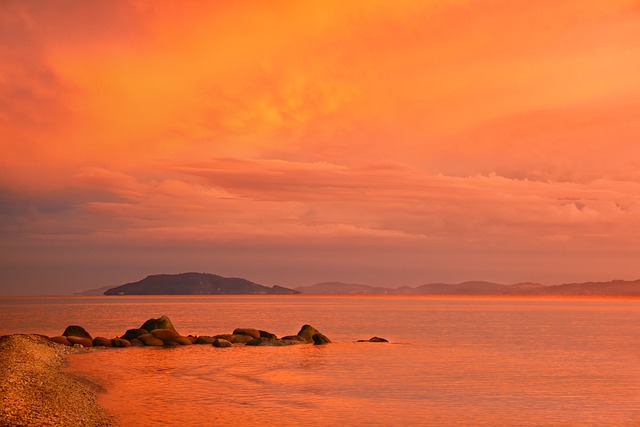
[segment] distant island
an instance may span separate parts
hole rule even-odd
[[[192,272],[172,275],[164,274],[148,276],[140,281],[117,286],[104,291],[104,295],[212,295],[255,294],[298,294],[299,291],[279,286],[268,287],[240,278],[230,278],[208,273],[196,273]]]
[[[597,296],[640,296],[640,279],[635,281],[616,280],[605,282],[595,282],[573,283],[557,285],[545,285],[537,283],[530,283],[502,284],[484,281],[467,281],[455,284],[439,283],[430,283],[415,287],[403,286],[398,288],[378,287],[361,284],[352,284],[336,282],[327,282],[295,288],[299,292],[305,294],[321,294],[376,295],[529,295],[586,296],[590,295]]]
[[[270,287],[258,284],[242,278],[226,277],[213,274],[189,272],[191,273],[150,275],[139,281],[116,286],[110,286],[78,293],[78,295],[247,295],[268,295],[272,294],[285,295],[301,294],[316,295],[473,295],[590,296],[640,296],[640,279],[631,281],[623,280],[615,280],[604,282],[594,282],[572,283],[557,285],[546,285],[528,282],[512,284],[505,284],[483,281],[467,281],[453,284],[441,283],[430,283],[414,287],[404,286],[395,288],[337,282],[326,282],[292,288],[275,285]]]

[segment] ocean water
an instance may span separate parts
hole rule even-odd
[[[215,348],[207,345],[172,348],[103,349],[69,357],[68,372],[90,379],[100,387],[99,402],[113,414],[119,425],[160,426],[182,425],[207,426],[608,426],[640,426],[640,299],[575,299],[455,297],[307,296],[100,297],[0,298],[0,333],[40,333],[59,336],[68,324],[81,324],[94,336],[114,337],[142,324],[147,318],[168,315],[181,335],[229,333],[236,327],[254,327],[282,335],[295,334],[305,322],[314,326],[334,341],[328,346],[251,347]],[[388,338],[391,343],[355,343],[373,336]]]

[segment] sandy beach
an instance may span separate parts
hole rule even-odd
[[[65,355],[81,350],[53,343],[40,335],[9,335],[0,337],[0,426],[112,426],[111,418],[96,402],[96,389],[88,382],[71,376],[62,371],[65,364]]]

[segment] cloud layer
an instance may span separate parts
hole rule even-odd
[[[6,1],[0,10],[0,198],[2,267],[7,273],[0,293],[57,292],[132,279],[151,272],[198,270],[245,276],[259,282],[298,285],[321,280],[351,280],[388,285],[414,285],[433,280],[489,279],[507,281],[532,280],[554,283],[566,280],[633,278],[640,178],[640,56],[640,11],[636,1],[585,1],[518,3],[499,1],[486,5],[451,0],[427,2],[287,2],[264,4],[157,2],[71,2],[63,10],[57,2]]]

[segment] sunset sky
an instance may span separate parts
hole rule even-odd
[[[441,281],[486,280],[508,283],[530,281],[553,284],[583,280],[640,279],[640,1],[632,0],[246,1],[0,0],[0,295],[61,294],[139,280],[149,274],[194,271],[241,277],[266,285],[300,286],[331,280],[393,287]]]

